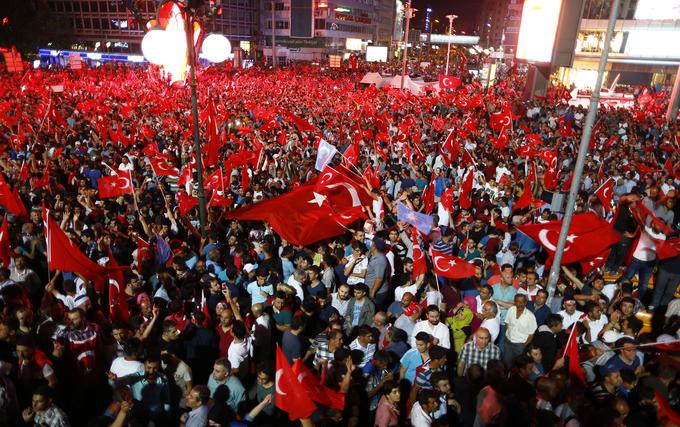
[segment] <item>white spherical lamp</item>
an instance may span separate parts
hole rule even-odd
[[[231,46],[229,40],[224,36],[220,34],[209,34],[204,40],[202,44],[202,56],[213,63],[220,63],[228,59],[228,57],[231,52]]]
[[[168,38],[165,30],[161,29],[152,29],[145,34],[142,40],[141,46],[142,52],[147,61],[156,65],[162,65],[165,61],[167,51],[170,47],[168,43]]]

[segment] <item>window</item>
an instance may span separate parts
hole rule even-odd
[[[83,2],[82,5],[82,11],[85,12],[89,12],[90,10],[90,6],[88,2]]]
[[[315,19],[315,29],[324,29],[326,26],[326,20],[324,19]]]
[[[289,27],[289,21],[276,21],[276,29],[288,29]]]

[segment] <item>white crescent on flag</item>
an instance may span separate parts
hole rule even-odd
[[[548,238],[548,234],[550,230],[545,229],[540,231],[538,235],[539,239],[544,246],[551,251],[555,252],[557,248],[556,244],[553,244]],[[575,240],[577,236],[573,235],[567,235],[567,242],[571,243]],[[570,250],[571,246],[565,244],[564,252]]]
[[[279,394],[283,396],[287,394],[281,390],[279,382],[280,382],[280,378],[283,373],[283,369],[280,369],[276,371],[275,378],[275,387],[277,394]]]
[[[331,189],[341,186],[347,189],[351,197],[352,201],[352,207],[361,206],[361,202],[357,191],[355,187],[350,184],[346,182],[339,182],[341,183],[331,184],[325,187]]]

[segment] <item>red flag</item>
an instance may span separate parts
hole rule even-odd
[[[23,204],[14,194],[4,179],[1,173],[0,176],[0,204],[5,207],[6,210],[13,215],[18,216],[23,216],[21,211],[25,212],[25,207],[22,208]]]
[[[171,165],[164,159],[156,157],[152,157],[148,159],[155,175],[160,176],[179,176],[179,171]]]
[[[132,185],[132,179],[129,171],[125,172],[121,171],[113,176],[102,176],[98,182],[99,190],[99,195],[101,199],[107,198],[118,197],[128,194],[132,195],[134,192]]]
[[[231,219],[268,221],[278,234],[287,241],[295,245],[304,246],[326,238],[336,236],[344,233],[346,229],[336,222],[333,216],[337,214],[325,200],[329,197],[316,191],[317,178],[316,178],[285,194],[242,208],[226,212],[226,216]],[[309,227],[312,223],[315,227]]]
[[[593,270],[600,267],[605,264],[610,254],[611,250],[608,248],[601,253],[593,257],[579,261],[581,267],[582,273],[584,276],[588,274]]]
[[[121,270],[113,270],[109,276],[109,287],[108,291],[109,301],[109,319],[113,322],[122,322],[128,324],[130,317],[125,290],[125,281]],[[113,256],[109,253],[109,267],[117,268],[118,264]]]
[[[27,182],[29,179],[28,168],[26,164],[25,160],[23,160],[21,165],[19,173],[19,180],[22,182]]]
[[[6,268],[9,266],[11,258],[13,257],[10,245],[10,238],[8,230],[8,224],[7,217],[5,214],[2,224],[0,228],[0,258],[2,261],[4,267]]]
[[[662,260],[675,257],[680,255],[680,238],[676,238],[674,239],[664,240],[652,239],[655,243],[656,249],[656,254],[658,258]]]
[[[502,151],[509,143],[509,138],[506,132],[502,131],[497,138],[491,137],[490,138],[491,141],[493,145],[498,151]]]
[[[143,263],[146,261],[151,259],[151,245],[140,237],[137,235],[137,246],[136,261],[137,269],[140,270]]]
[[[426,187],[423,192],[422,196],[422,200],[425,213],[429,214],[433,210],[435,205],[434,198],[434,182],[431,181]]]
[[[241,169],[241,188],[245,190],[249,187],[250,181],[248,170],[247,166],[244,165]]]
[[[33,189],[37,189],[47,187],[49,187],[50,183],[48,170],[46,168],[41,177],[41,178],[35,180],[33,184]]]
[[[206,125],[207,153],[204,160],[206,166],[211,166],[218,163],[218,152],[220,147],[219,128],[218,122],[215,109],[212,98],[210,98],[204,114]]]
[[[177,184],[179,186],[184,186],[188,192],[193,181],[192,167],[189,163],[182,168]]]
[[[459,198],[459,204],[461,208],[465,209],[469,209],[472,204],[471,195],[473,184],[474,172],[474,168],[470,168],[463,179],[461,188],[461,192]]]
[[[204,188],[206,192],[210,192],[214,190],[220,190],[220,191],[224,189],[223,174],[222,169],[218,167],[204,182]]]
[[[440,200],[440,201],[444,208],[447,212],[453,212],[454,208],[453,207],[453,197],[454,187],[452,186],[448,188],[442,193]]]
[[[307,399],[305,388],[301,385],[281,349],[277,345],[276,362],[275,387],[275,406],[288,413],[290,420],[295,420],[303,418],[309,418],[316,409],[316,407],[308,397]]]
[[[516,210],[522,209],[532,204],[533,200],[534,200],[532,192],[532,182],[528,177],[525,181],[524,188],[523,192],[513,207],[513,211]]]
[[[181,190],[177,192],[178,203],[180,214],[185,218],[188,212],[199,204],[199,202],[197,198],[189,195]]]
[[[66,272],[80,273],[86,280],[90,280],[99,283],[104,283],[114,269],[100,266],[83,254],[80,250],[68,237],[56,222],[49,216],[49,212],[44,210],[43,214],[44,218],[45,233],[47,244],[47,250],[48,268],[51,270],[60,270]]]
[[[440,73],[439,78],[439,85],[440,89],[455,89],[461,85],[462,81],[458,78],[454,76],[445,75]]]
[[[357,144],[353,143],[348,146],[343,155],[343,157],[347,164],[354,166],[356,166],[357,161],[358,157],[358,149]]]
[[[339,166],[335,168],[328,165],[318,180],[315,187],[315,191],[327,197],[328,202],[333,211],[338,212],[344,212],[351,209],[363,206],[371,206],[374,198],[364,189],[365,184],[359,181],[355,175],[345,167]]]
[[[582,386],[587,387],[587,382],[584,374],[580,366],[580,355],[577,341],[578,333],[576,332],[577,328],[576,323],[573,327],[568,340],[565,351],[565,356],[569,357],[568,370],[571,377],[579,382]]]
[[[658,391],[654,390],[655,397],[658,405],[657,418],[660,420],[666,419],[669,422],[674,425],[680,425],[680,415],[672,408],[668,402]]]
[[[314,126],[310,124],[307,120],[298,117],[291,113],[286,114],[286,119],[291,122],[295,124],[301,132],[312,132],[315,130]]]
[[[471,277],[475,274],[476,268],[474,264],[470,263],[463,259],[454,256],[450,256],[432,249],[431,252],[435,273],[438,275],[449,278],[456,279]]]
[[[420,245],[417,228],[413,227],[412,230],[413,254],[413,265],[412,278],[414,282],[421,275],[427,273],[427,264],[423,253]]]
[[[499,113],[490,114],[489,125],[493,131],[499,132],[505,129],[510,129],[512,125],[512,114],[508,108],[505,108]]]
[[[16,206],[18,209],[16,216],[21,217],[28,218],[28,214],[26,210],[25,206],[20,196],[19,195],[17,188],[16,187],[12,189],[12,194],[15,200],[16,204]]]
[[[613,229],[611,224],[593,213],[576,214],[571,222],[563,256],[562,263],[567,264],[590,258],[599,254],[621,238]],[[560,230],[562,225],[562,220],[558,220],[540,224],[520,225],[516,228],[538,243],[553,257],[555,253]]]
[[[345,406],[345,394],[336,391],[320,383],[318,379],[314,375],[304,364],[301,359],[297,359],[294,363],[292,369],[301,385],[305,390],[308,398],[317,403],[326,406],[339,410],[343,410]]]
[[[442,145],[440,150],[442,154],[446,156],[450,162],[458,158],[459,154],[460,147],[458,143],[455,138],[455,129],[451,129],[445,141]]]
[[[599,199],[608,213],[612,208],[612,201],[614,190],[614,181],[611,177],[594,192]]]
[[[225,197],[222,192],[217,190],[213,190],[211,197],[208,203],[209,207],[215,206],[224,207],[228,207],[233,204],[233,200],[229,197]]]

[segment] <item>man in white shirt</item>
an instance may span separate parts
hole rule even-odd
[[[410,420],[413,427],[430,427],[433,419],[431,414],[437,411],[440,405],[438,393],[431,389],[423,389],[418,394],[418,401],[413,406],[411,410]]]
[[[109,370],[109,377],[111,385],[116,378],[121,378],[144,370],[144,364],[137,360],[138,355],[141,347],[141,342],[138,338],[132,337],[125,341],[123,346],[124,356],[118,357],[114,359]]]
[[[338,312],[340,316],[344,318],[346,316],[347,312],[348,305],[351,298],[349,285],[343,283],[338,287],[338,291],[331,294],[331,304]]]
[[[295,290],[296,295],[300,300],[301,303],[304,299],[304,295],[302,287],[302,282],[306,279],[307,275],[305,271],[300,269],[296,269],[292,275],[287,280],[286,284]]]
[[[439,308],[435,305],[431,305],[427,307],[427,319],[416,323],[411,335],[411,346],[415,348],[415,336],[422,331],[426,332],[432,336],[434,340],[433,344],[438,345],[447,349],[450,349],[450,341],[449,330],[445,325],[440,322],[440,313]]]
[[[503,359],[507,366],[512,366],[515,358],[523,353],[525,346],[530,343],[537,328],[536,320],[534,314],[529,310],[525,308],[528,301],[527,296],[522,294],[516,294],[514,300],[514,305],[508,309],[505,319],[506,328],[505,345]]]
[[[491,300],[484,303],[482,307],[482,316],[483,320],[479,328],[484,328],[488,330],[491,337],[491,343],[496,342],[500,333],[500,314],[496,302]]]
[[[242,369],[247,368],[247,363],[250,356],[250,343],[245,324],[239,320],[235,320],[233,324],[232,331],[234,338],[228,349],[227,357],[232,367],[231,372],[233,375],[237,375],[240,367]]]
[[[570,298],[563,301],[564,310],[557,313],[562,317],[563,321],[563,330],[567,330],[584,315],[584,313],[576,309],[576,299]]]
[[[627,280],[632,280],[635,275],[638,275],[638,298],[642,300],[646,293],[649,282],[653,274],[656,258],[656,243],[651,239],[665,240],[666,236],[660,231],[655,223],[650,227],[645,227],[645,229],[641,234],[636,247],[633,253],[633,258],[624,275]]]
[[[526,286],[523,286],[518,289],[517,293],[527,295],[529,301],[535,301],[538,291],[544,289],[538,283],[538,275],[534,272],[529,272],[526,276]]]
[[[607,316],[603,314],[600,306],[596,303],[588,303],[587,317],[583,319],[582,324],[586,328],[586,332],[582,336],[583,341],[588,344],[599,339],[598,337],[603,328],[608,322]]]

